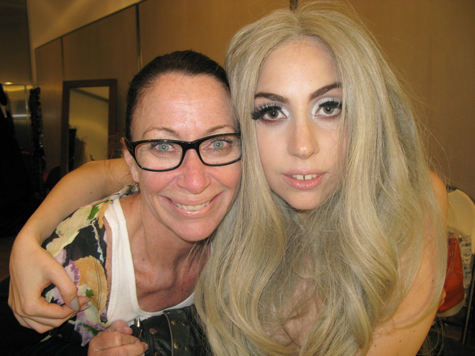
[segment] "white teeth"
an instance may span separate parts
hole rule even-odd
[[[292,178],[296,178],[295,179],[304,181],[316,178],[319,175],[315,174],[309,174],[307,175],[292,175]]]
[[[174,205],[175,205],[180,208],[184,210],[192,211],[196,211],[201,209],[206,206],[210,203],[209,201],[203,204],[199,205],[184,205],[177,203],[173,201],[172,201]]]

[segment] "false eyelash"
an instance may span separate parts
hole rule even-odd
[[[266,114],[271,111],[276,110],[281,110],[282,108],[281,106],[274,104],[267,104],[255,109],[252,113],[252,118],[253,120],[257,120],[261,118]]]
[[[323,107],[324,106],[330,106],[333,108],[337,108],[341,110],[342,108],[342,101],[340,100],[330,99],[321,103],[319,103],[319,108]]]

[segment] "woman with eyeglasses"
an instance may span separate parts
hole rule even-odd
[[[164,309],[181,308],[192,304],[195,284],[209,256],[210,248],[206,241],[226,214],[237,193],[240,176],[241,145],[237,122],[234,118],[226,74],[216,62],[201,54],[191,51],[181,51],[155,58],[134,77],[128,92],[124,146],[124,157],[134,183],[108,198],[77,210],[60,224],[52,235],[44,243],[45,247],[65,269],[76,286],[82,307],[69,321],[53,331],[70,341],[86,345],[94,335],[110,326],[114,321],[123,320],[129,325],[137,318],[144,319],[161,314]],[[52,283],[42,293],[48,303],[64,304],[60,291]],[[130,349],[145,351],[146,343],[131,343]],[[122,323],[114,329],[124,328],[129,333],[127,325]]]
[[[446,265],[446,238],[443,217],[447,207],[447,195],[442,181],[430,173],[408,98],[370,36],[362,26],[321,2],[315,7],[304,3],[294,11],[279,10],[244,28],[235,35],[228,49],[226,64],[232,88],[233,103],[243,132],[243,175],[239,196],[213,237],[213,250],[195,291],[197,308],[214,355],[297,355],[301,356],[416,355],[432,324],[437,306],[444,299],[442,290]],[[141,142],[128,146],[138,158]],[[167,141],[160,141],[159,150],[168,151]],[[35,322],[47,324],[46,320],[36,317]]]

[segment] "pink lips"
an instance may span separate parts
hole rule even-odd
[[[299,174],[284,174],[283,177],[284,181],[291,187],[295,189],[302,190],[310,190],[315,188],[319,186],[322,182],[325,174],[321,173],[322,174],[309,174],[305,175]],[[302,181],[303,176],[306,178]],[[300,178],[300,179],[294,177],[296,176]]]
[[[197,217],[206,214],[210,210],[211,206],[215,200],[220,194],[215,196],[215,197],[203,204],[180,204],[171,199],[167,197],[166,199],[171,207],[182,215],[190,217],[193,216]]]

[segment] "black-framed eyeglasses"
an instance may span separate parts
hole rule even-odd
[[[161,172],[173,170],[179,167],[182,163],[186,153],[190,149],[194,149],[198,155],[203,164],[209,166],[223,166],[231,164],[241,159],[241,139],[239,133],[224,133],[205,137],[191,142],[165,139],[145,140],[130,142],[125,138],[125,144],[128,150],[133,157],[140,168],[148,171]]]

